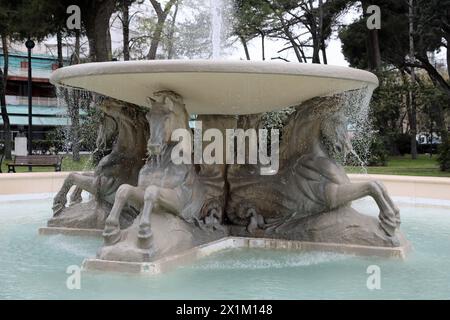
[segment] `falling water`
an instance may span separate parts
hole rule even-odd
[[[368,86],[361,89],[347,92],[342,95],[342,102],[344,105],[344,112],[349,124],[352,126],[353,134],[351,141],[352,147],[350,151],[351,157],[344,158],[344,163],[348,165],[357,166],[361,168],[362,173],[367,174],[367,162],[370,157],[370,147],[373,137],[373,127],[369,116],[370,110],[370,101],[374,88]]]
[[[212,59],[216,59],[220,58],[221,44],[222,39],[223,13],[223,0],[210,0],[211,25],[211,31],[212,53]]]
[[[338,105],[338,109],[330,112],[337,112],[339,117],[344,120],[347,126],[345,129],[349,134],[350,139],[345,142],[345,152],[337,151],[332,148],[328,148],[331,155],[335,160],[344,165],[355,167],[362,173],[368,174],[366,167],[370,156],[370,148],[373,137],[373,130],[369,115],[370,99],[374,88],[366,87],[360,89],[348,91],[337,95],[339,99]],[[343,134],[339,131],[343,128],[337,128],[338,130],[334,131],[336,124],[334,121],[326,124],[330,126],[330,131],[337,135]],[[325,140],[326,145],[330,142]]]
[[[64,140],[64,145],[63,149],[67,154],[71,149],[71,117],[70,112],[76,104],[80,113],[83,110],[87,110],[93,101],[93,96],[91,92],[81,89],[62,86],[57,85],[56,88],[57,104],[59,109],[65,109],[66,113],[59,115],[67,120],[67,125],[61,128],[58,134],[63,142]],[[89,134],[89,141],[95,141],[98,133],[96,129],[99,126],[93,123],[89,126],[93,128]],[[91,164],[93,161],[91,153],[91,159],[85,165],[82,171],[88,171],[92,169]],[[80,115],[79,139],[81,139],[81,133],[82,127],[87,128],[86,124],[82,124],[82,120]],[[93,145],[89,145],[89,149],[95,150],[95,142]],[[84,136],[86,137],[86,132]]]

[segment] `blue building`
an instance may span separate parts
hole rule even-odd
[[[56,88],[49,82],[49,78],[52,72],[58,67],[57,58],[53,56],[34,54],[32,57],[32,64],[33,76],[32,80],[33,114],[32,120],[33,124],[33,140],[45,139],[47,132],[61,126],[66,126],[70,123],[67,114],[67,108],[62,105],[58,105],[58,100],[56,96]],[[6,97],[7,109],[11,125],[12,138],[21,133],[26,133],[28,126],[28,60],[27,53],[23,52],[12,51],[9,55],[9,68],[6,91]],[[3,121],[0,116],[0,140],[4,139]],[[4,56],[0,52],[0,64],[3,69],[4,61]]]

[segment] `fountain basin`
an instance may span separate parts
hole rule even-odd
[[[325,96],[368,87],[371,91],[378,86],[378,78],[370,72],[351,68],[326,65],[272,62],[180,60],[158,60],[149,61],[89,63],[62,68],[54,72],[50,80],[53,84],[84,89],[127,102],[143,106],[148,106],[147,97],[151,97],[154,92],[168,90],[176,92],[182,96],[188,112],[192,114],[253,114],[277,110],[299,104],[314,97]]]
[[[143,277],[125,273],[93,272],[82,272],[81,290],[67,290],[66,280],[70,275],[65,272],[70,265],[80,265],[86,257],[94,257],[102,240],[94,237],[77,238],[60,235],[44,237],[38,235],[35,229],[44,225],[51,214],[51,198],[40,200],[28,200],[24,197],[20,200],[0,200],[0,297],[6,299],[228,299],[448,299],[450,295],[449,285],[450,273],[446,271],[450,262],[449,232],[450,228],[450,207],[416,206],[409,204],[401,205],[404,220],[403,230],[414,245],[414,250],[404,261],[321,252],[299,252],[264,249],[247,249],[229,250],[201,259],[165,274]],[[372,265],[380,266],[382,274],[381,290],[369,290],[366,285],[368,275],[365,270]],[[353,204],[358,208],[373,215],[377,214],[378,209],[372,201],[364,199]]]

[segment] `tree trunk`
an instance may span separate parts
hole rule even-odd
[[[123,43],[123,49],[124,61],[129,61],[130,59],[129,37],[129,23],[130,25],[129,16],[129,4],[128,0],[123,0],[122,3],[122,23]]]
[[[326,51],[325,41],[322,37],[321,42],[322,40],[321,46],[323,62],[323,64],[327,65],[328,63]]]
[[[413,160],[417,159],[418,154],[417,147],[417,139],[416,141],[417,133],[417,112],[416,99],[414,91],[414,87],[411,87],[408,94],[409,98],[408,97],[409,107],[409,123],[410,127],[411,143],[411,157]]]
[[[429,76],[435,85],[437,87],[441,89],[443,93],[445,93],[450,99],[450,85],[429,61],[427,56],[425,55],[423,56],[418,56],[416,57],[421,63],[420,67],[426,70]]]
[[[314,36],[313,41],[313,52],[312,63],[316,64],[320,64],[320,49],[321,45],[316,36]]]
[[[265,51],[265,35],[264,31],[260,31],[261,36],[261,40],[262,56],[262,60],[264,61],[266,60]]]
[[[320,21],[319,25],[319,29],[320,37],[319,35],[320,41],[320,45],[321,47],[323,64],[328,64],[328,60],[327,58],[325,41],[323,27],[324,14],[323,9],[323,1],[321,0],[319,0],[319,13],[320,17],[319,20]]]
[[[72,91],[73,96],[73,105],[69,110],[71,120],[72,152],[73,161],[80,161],[80,114],[80,100],[81,98],[79,92],[75,91]],[[75,56],[76,58],[74,62],[79,65],[80,61],[80,31],[76,29],[75,38]]]
[[[283,30],[285,34],[288,38],[294,50],[296,56],[299,62],[303,62],[303,58],[301,53],[298,47],[298,45],[293,37],[291,32],[290,32],[289,28],[286,24],[284,18],[280,15],[278,15],[279,18],[283,28]]]
[[[96,7],[97,1],[92,1],[92,6],[91,11],[96,13],[88,15],[86,22],[86,34],[88,38],[90,49],[90,57],[93,62],[111,61],[112,57],[111,44],[110,26],[109,22],[112,14],[116,7],[116,0],[104,0],[97,5]]]
[[[247,42],[245,39],[242,35],[239,35],[239,38],[243,46],[245,52],[246,58],[247,60],[251,60],[251,57],[250,56],[248,47]]]
[[[9,59],[8,46],[6,35],[1,35],[2,44],[3,50],[4,63],[3,70],[0,66],[0,101],[2,118],[3,122],[4,140],[4,155],[6,160],[11,160],[12,156],[12,145],[11,134],[10,121],[6,105],[6,89],[9,63]]]
[[[80,107],[80,99],[81,99],[79,91],[75,90],[71,90],[66,88],[62,88],[63,95],[67,106],[68,113],[71,123],[69,130],[69,140],[71,144],[72,156],[73,161],[80,162],[80,133],[79,135],[80,129],[79,113]]]
[[[375,30],[369,30],[368,33],[368,37],[369,47],[368,45],[369,53],[369,65],[370,69],[375,71],[379,69],[381,66],[381,57],[379,41],[379,37],[378,30],[374,29]]]
[[[437,131],[439,131],[441,138],[441,139],[443,143],[449,139],[449,135],[447,125],[445,119],[445,112],[440,103],[438,103],[437,105],[436,103],[437,109],[437,115],[436,119]]]
[[[72,155],[73,161],[78,162],[80,161],[80,144],[79,131],[80,127],[79,118],[79,107],[75,108],[74,107],[73,113],[74,111],[75,115],[72,119],[72,142],[73,140],[72,149]]]
[[[80,135],[79,133],[80,129],[79,114],[80,96],[79,92],[73,91],[72,94],[74,95],[73,100],[73,104],[70,108],[71,128],[72,151],[72,155],[73,161],[78,162],[80,161]]]
[[[311,31],[313,29],[314,33],[313,35],[312,33],[314,50],[313,55],[313,63],[319,63],[320,65],[320,53],[323,48],[324,41],[323,40],[323,0],[319,0],[318,3],[318,25],[316,26],[315,22],[316,20],[314,16],[314,22],[311,26]],[[311,0],[311,9],[313,6],[313,4]],[[322,51],[322,56],[324,52],[325,51]]]
[[[168,38],[167,57],[169,60],[173,58],[174,54],[174,38],[175,32],[176,20],[178,15],[179,7],[179,3],[178,1],[175,5],[175,9],[174,13],[172,17]]]
[[[283,17],[283,15],[277,7],[271,1],[265,0],[265,3],[267,3],[275,15],[276,15],[280,22],[282,26],[283,31],[286,36],[291,44],[298,61],[299,62],[307,62],[299,47],[299,46],[295,40],[289,28],[289,27]]]
[[[412,159],[417,159],[417,144],[416,140],[417,132],[417,117],[416,106],[415,87],[416,80],[415,69],[413,66],[411,69],[411,85],[409,91],[410,113],[410,117],[411,143],[411,155]],[[410,53],[409,53],[411,61],[414,62],[415,60],[414,33],[414,0],[409,0],[409,35]]]
[[[155,60],[158,48],[160,42],[162,37],[162,33],[164,26],[166,18],[166,16],[162,15],[158,16],[158,20],[155,31],[154,32],[152,36],[152,38],[149,52],[147,56],[148,61],[149,60]]]
[[[81,31],[77,30],[75,32],[75,43],[74,54],[74,58],[73,63],[76,64],[80,64],[80,51],[81,47],[80,42],[80,32]]]
[[[58,68],[62,68],[64,66],[63,55],[63,49],[62,38],[62,34],[61,30],[58,30],[56,35],[57,39],[57,54],[58,64]]]
[[[367,44],[368,60],[369,70],[375,71],[381,67],[381,56],[379,40],[379,34],[377,29],[369,30],[368,28],[367,35]],[[369,1],[363,1],[362,6],[363,4],[363,14],[366,15],[368,6],[372,3]]]
[[[156,58],[157,50],[162,37],[163,29],[168,15],[172,7],[177,0],[169,0],[166,4],[164,10],[162,8],[160,3],[156,0],[150,0],[151,3],[156,13],[158,18],[156,27],[153,33],[149,51],[147,55],[147,60],[155,60]]]

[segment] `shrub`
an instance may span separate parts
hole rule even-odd
[[[411,135],[405,133],[401,133],[401,134],[396,135],[395,140],[395,144],[397,147],[397,149],[401,156],[408,154],[411,152]]]
[[[371,143],[369,157],[367,160],[367,165],[370,166],[385,166],[387,165],[388,157],[388,152],[386,149],[384,142],[377,136],[376,135]]]
[[[388,152],[385,146],[385,144],[381,137],[375,133],[371,140],[369,147],[363,144],[353,143],[354,153],[347,154],[347,159],[345,160],[345,164],[351,166],[386,166],[388,159]]]
[[[33,140],[33,150],[35,153],[46,154],[57,154],[63,150],[63,145],[62,141],[45,139],[46,140]]]
[[[440,166],[441,171],[449,171],[450,169],[450,139],[447,139],[439,148],[439,154],[437,160]]]

